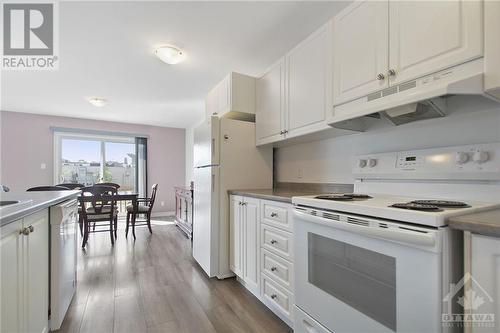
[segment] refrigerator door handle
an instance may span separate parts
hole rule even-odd
[[[213,161],[215,152],[215,138],[212,138],[211,143],[212,141],[211,153],[212,157],[212,161]]]
[[[211,177],[211,184],[212,192],[214,192],[215,178],[215,174],[212,174]]]
[[[209,168],[213,167],[217,167],[220,165],[218,164],[210,164],[208,165],[196,166],[195,169]]]

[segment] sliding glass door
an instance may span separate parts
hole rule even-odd
[[[55,134],[55,170],[54,174],[55,184],[64,183],[78,183],[88,186],[103,182],[112,182],[120,185],[120,191],[137,192],[142,197],[147,196],[146,171],[146,148],[147,138],[116,136],[106,136],[87,134],[61,132]]]
[[[120,191],[137,191],[135,179],[136,174],[135,143],[112,142],[106,141],[104,144],[104,150],[103,154],[104,160],[104,167],[102,181],[116,183],[120,185]]]

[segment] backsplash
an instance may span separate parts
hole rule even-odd
[[[444,118],[418,122],[395,127],[376,129],[367,132],[295,145],[276,149],[274,159],[275,181],[280,182],[328,183],[350,183],[354,181],[351,170],[354,156],[367,153],[430,148],[435,147],[500,141],[500,107],[495,102],[486,102],[474,97],[458,96],[449,100],[448,108],[453,111],[450,115]]]

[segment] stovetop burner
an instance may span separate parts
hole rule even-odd
[[[409,203],[400,203],[392,204],[390,207],[405,209],[411,210],[426,211],[433,211],[433,212],[442,210],[441,208],[435,205],[426,204],[411,202],[407,202]]]
[[[465,208],[470,206],[467,203],[455,201],[441,200],[415,200],[410,203],[426,205],[431,205],[439,207],[448,208]]]
[[[349,194],[335,194],[321,195],[314,197],[317,199],[329,200],[336,201],[349,201],[360,200],[364,200],[372,198],[371,196],[364,194],[356,194],[353,193]]]

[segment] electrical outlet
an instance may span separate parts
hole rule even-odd
[[[45,170],[46,168],[46,163],[41,163],[40,168],[42,169],[40,170]]]
[[[303,171],[300,167],[298,170],[298,176],[297,174],[298,178],[298,179],[302,179],[303,177]]]
[[[164,206],[166,204],[164,203],[166,202],[162,201],[160,202],[161,206]]]

